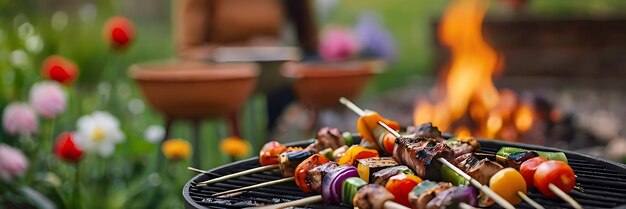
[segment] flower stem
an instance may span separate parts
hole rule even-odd
[[[48,121],[48,134],[46,138],[39,140],[43,140],[44,145],[43,158],[42,158],[44,162],[44,169],[48,171],[51,170],[51,166],[52,162],[49,160],[51,159],[45,156],[51,156],[53,152],[53,147],[55,142],[54,131],[55,123],[56,119],[54,118],[53,118]]]
[[[73,208],[75,209],[79,209],[80,207],[80,193],[79,189],[80,185],[80,163],[76,163],[75,166],[76,170],[75,175],[75,179],[73,191]]]

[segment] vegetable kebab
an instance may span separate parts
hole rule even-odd
[[[518,170],[526,181],[529,188],[535,187],[544,195],[548,197],[559,197],[570,204],[575,208],[581,208],[583,207],[567,194],[576,186],[576,178],[573,169],[567,163],[567,158],[563,152],[551,152],[528,150],[510,147],[502,147],[496,154],[496,159],[500,162]]]
[[[413,137],[402,136],[393,128],[388,126],[381,120],[375,122],[385,129],[396,138],[393,152],[388,154],[393,154],[394,158],[400,163],[406,165],[414,171],[418,176],[429,179],[438,179],[442,164],[448,167],[469,181],[474,186],[478,188],[485,194],[493,199],[497,203],[504,208],[513,208],[515,207],[497,194],[488,187],[480,183],[450,163],[454,156],[454,152],[445,144],[434,139],[423,138],[424,140]],[[372,113],[364,111],[354,104],[345,98],[340,98],[340,102],[362,117],[371,117]],[[378,146],[383,147],[384,140],[378,140]],[[372,140],[367,138],[363,140]],[[372,122],[370,120],[365,121]]]
[[[494,188],[494,191],[500,191],[500,193],[510,193],[507,195],[511,198],[510,187],[518,188],[523,187],[533,188],[535,187],[545,196],[553,198],[557,196],[567,202],[575,208],[583,208],[567,194],[575,187],[576,181],[573,169],[567,164],[568,160],[564,152],[553,152],[529,150],[513,147],[501,147],[495,155],[480,154],[482,155],[493,156],[501,164],[511,168],[502,169],[491,178],[491,184],[495,181],[504,182],[499,190]],[[515,179],[523,178],[527,186],[521,186],[518,180],[511,179],[511,175],[515,175]],[[536,172],[540,165],[542,169]],[[484,159],[480,161],[488,161],[488,159]],[[500,181],[499,178],[505,178]]]

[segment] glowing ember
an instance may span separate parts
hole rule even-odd
[[[454,133],[455,136],[460,137],[467,137],[472,136],[471,131],[468,127],[464,126],[460,126],[462,127],[457,128],[455,132]]]
[[[492,138],[501,130],[503,122],[501,117],[497,114],[492,114],[488,117],[487,122],[487,133],[486,137]]]
[[[425,99],[418,101],[414,113],[414,124],[418,125],[428,121],[434,123],[443,131],[453,131],[457,135],[473,135],[490,138],[503,137],[512,141],[519,133],[524,133],[532,126],[533,118],[533,110],[528,106],[519,106],[516,93],[509,90],[499,90],[495,87],[492,78],[502,60],[498,53],[485,42],[482,35],[482,23],[487,7],[486,0],[458,0],[452,2],[446,10],[442,18],[438,33],[439,40],[450,49],[451,57],[449,68],[442,73],[446,78],[440,79],[434,90],[443,94],[434,104]],[[468,119],[473,122],[468,124]]]
[[[517,110],[515,114],[515,125],[517,129],[518,130],[523,133],[527,131],[532,126],[533,120],[533,112],[531,108],[525,105],[521,105]]]

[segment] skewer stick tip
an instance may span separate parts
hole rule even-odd
[[[340,103],[344,105],[349,109],[356,113],[357,115],[362,116],[365,114],[365,111],[363,110],[359,107],[353,103],[349,100],[344,97],[341,97],[339,100]]]
[[[197,185],[200,186],[205,186],[209,184],[212,184],[227,180],[229,179],[247,175],[259,172],[266,171],[278,168],[280,166],[278,165],[269,165],[265,166],[259,167],[256,168],[247,170],[232,174],[213,179],[198,183]]]
[[[206,173],[206,171],[196,168],[192,167],[187,167],[188,170],[193,171],[199,173]]]

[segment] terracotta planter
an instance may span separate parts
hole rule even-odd
[[[146,99],[153,108],[171,118],[203,118],[224,116],[239,109],[253,92],[258,74],[258,67],[254,64],[210,64],[198,62],[167,61],[162,62],[131,65],[130,75],[136,82]]]
[[[375,73],[379,72],[380,66],[380,62],[376,61],[352,61],[350,62],[333,63],[311,62],[293,62],[285,63],[281,71],[283,76],[293,79],[293,87],[296,95],[299,101],[310,108],[317,109],[327,108],[340,106],[338,99],[342,97],[353,99],[359,95],[370,79]]]

